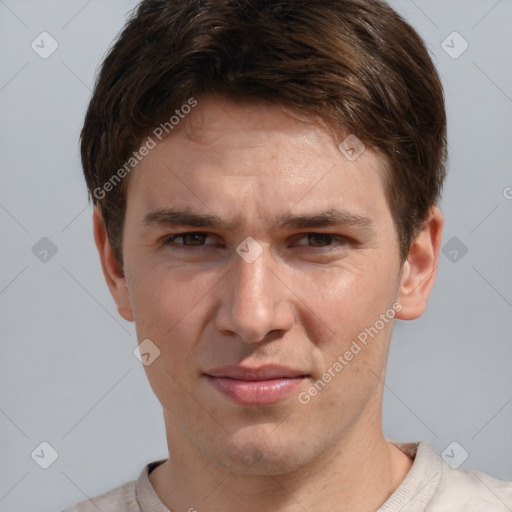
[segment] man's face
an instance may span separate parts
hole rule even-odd
[[[168,436],[174,443],[181,443],[236,472],[283,474],[312,460],[341,439],[356,440],[379,431],[382,387],[400,276],[398,238],[385,196],[381,160],[369,148],[354,162],[344,156],[330,133],[317,124],[296,120],[275,107],[240,105],[224,100],[204,99],[178,129],[152,149],[133,172],[128,190],[123,249],[126,283],[139,341],[150,339],[161,353],[146,369],[149,381],[164,409]],[[223,224],[215,226],[173,225],[171,210],[221,218]],[[313,217],[336,210],[341,212],[339,224],[283,222],[292,217]]]

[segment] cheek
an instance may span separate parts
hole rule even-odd
[[[383,261],[381,265],[364,265],[364,271],[339,272],[330,279],[318,280],[318,285],[315,289],[316,308],[322,321],[319,323],[321,332],[317,337],[318,343],[314,350],[316,359],[319,363],[320,378],[329,388],[328,393],[321,393],[322,397],[318,402],[327,406],[336,404],[357,404],[361,396],[369,396],[378,382],[376,375],[380,375],[386,362],[395,311],[394,307],[397,289],[396,281],[391,264],[388,269]]]
[[[162,351],[165,347],[164,340],[165,332],[170,330],[178,321],[180,314],[183,315],[180,308],[187,299],[183,295],[184,291],[174,286],[170,286],[162,272],[156,272],[150,268],[137,268],[136,272],[130,272],[127,276],[127,281],[134,314],[137,333],[139,341],[148,338],[154,342]]]
[[[310,410],[323,414],[326,409],[331,411],[330,420],[326,421],[325,428],[332,429],[334,433],[342,424],[354,421],[370,401],[378,399],[376,391],[379,387],[387,357],[394,313],[394,287],[392,281],[385,272],[371,273],[353,273],[323,283],[319,281],[322,286],[315,289],[315,301],[322,321],[317,323],[319,330],[313,351],[314,357],[318,363],[317,374],[301,396],[302,403],[308,402]],[[322,294],[322,289],[327,284],[326,291]],[[376,278],[381,279],[376,286]],[[380,319],[383,314],[386,320]]]
[[[179,415],[182,409],[191,410],[196,406],[193,401],[187,400],[188,394],[183,391],[188,388],[187,383],[195,378],[193,365],[187,361],[194,346],[194,340],[197,335],[191,320],[200,303],[197,289],[181,274],[165,268],[144,268],[129,279],[129,287],[134,307],[135,323],[139,343],[148,339],[157,347],[157,357],[144,367],[150,386],[163,407],[174,415]]]
[[[363,263],[356,266],[332,269],[328,272],[318,273],[309,281],[304,301],[318,316],[324,324],[327,333],[345,338],[357,335],[359,331],[374,324],[381,313],[385,313],[393,304],[397,289],[393,273],[390,268],[386,269],[384,265],[375,265]]]
[[[138,339],[142,340],[148,338],[156,344],[169,365],[178,367],[181,357],[181,367],[188,352],[192,351],[206,315],[204,308],[208,302],[207,296],[215,281],[216,274],[205,272],[200,275],[175,268],[170,268],[161,262],[155,265],[139,269],[129,281],[129,287],[135,318]]]

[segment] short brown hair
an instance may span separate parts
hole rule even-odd
[[[169,120],[169,116],[192,99],[211,94],[221,94],[236,101],[254,101],[284,106],[315,118],[320,118],[356,136],[367,145],[383,154],[386,162],[386,196],[399,235],[401,260],[406,259],[412,241],[426,219],[430,208],[438,203],[446,170],[446,118],[442,85],[425,45],[414,29],[382,0],[143,0],[133,13],[103,62],[81,133],[81,155],[85,177],[93,203],[100,206],[109,238],[120,263],[122,264],[122,236],[125,216],[127,179],[120,180],[119,186],[102,188],[125,163],[155,127]]]

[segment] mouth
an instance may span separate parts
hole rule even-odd
[[[293,393],[308,377],[306,373],[286,366],[269,365],[256,368],[250,368],[238,366],[229,366],[213,369],[204,374],[211,386],[230,400],[240,405],[252,406],[273,404],[285,399]]]

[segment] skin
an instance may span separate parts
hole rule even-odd
[[[384,192],[381,157],[369,148],[353,163],[337,149],[344,137],[337,138],[322,123],[300,119],[278,107],[236,103],[220,98],[204,98],[177,130],[151,150],[130,176],[123,242],[124,269],[116,261],[97,208],[94,215],[95,237],[107,283],[122,316],[135,323],[139,342],[148,338],[160,349],[160,356],[145,369],[150,383],[163,408],[170,455],[167,461],[152,472],[149,479],[163,503],[172,511],[287,511],[374,510],[383,504],[407,475],[413,461],[384,438],[381,421],[383,388],[393,321],[389,322],[306,406],[300,403],[296,395],[309,389],[350,347],[352,341],[398,301],[402,308],[395,316],[403,321],[421,317],[435,279],[443,221],[439,208],[433,207],[405,262],[400,261],[397,234]],[[218,366],[242,364],[254,368],[268,363],[288,365],[308,375],[296,391],[276,404],[257,406],[238,405],[212,387],[203,373]],[[369,219],[368,226],[342,225],[310,228],[276,229],[276,220],[287,214],[311,214],[335,208]],[[144,222],[149,212],[173,207],[217,215],[232,226],[209,229]],[[264,251],[254,262],[248,264],[235,250],[250,235]],[[204,236],[169,240],[169,236],[189,232],[208,233]]]

